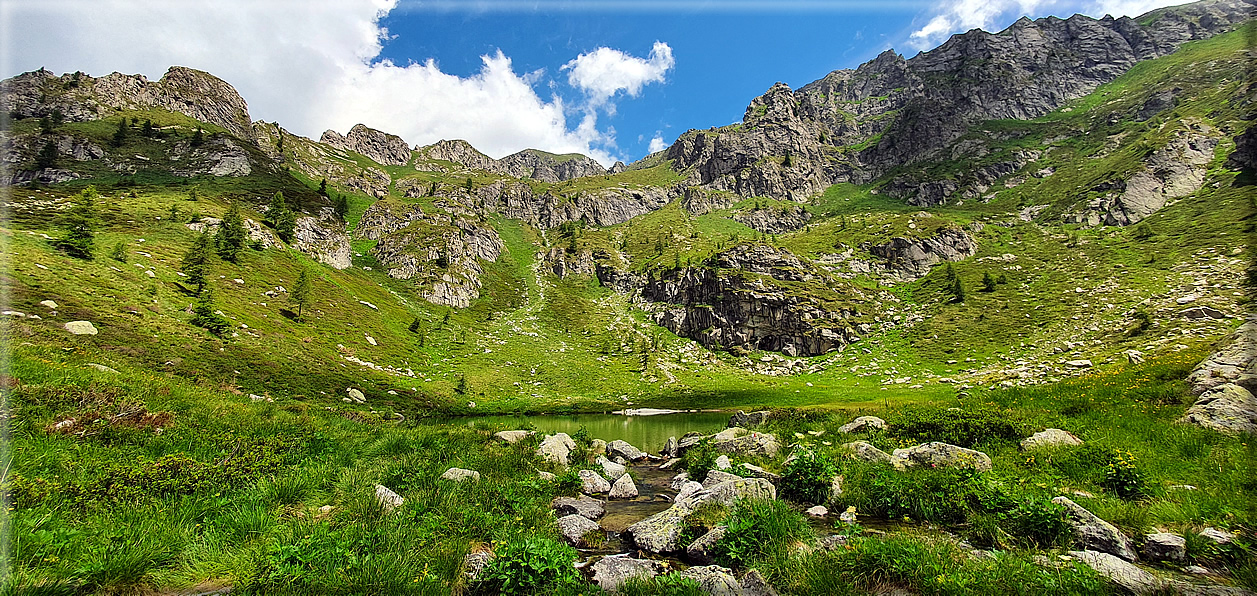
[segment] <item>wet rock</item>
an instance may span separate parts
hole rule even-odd
[[[1032,450],[1046,448],[1074,446],[1078,446],[1084,443],[1071,433],[1060,429],[1048,428],[1029,437],[1021,441],[1020,446],[1022,450]]]
[[[1073,530],[1075,543],[1090,551],[1097,551],[1114,555],[1128,561],[1137,561],[1138,557],[1133,542],[1113,525],[1105,521],[1066,497],[1059,496],[1052,499],[1052,502],[1064,506],[1066,510],[1066,518]]]
[[[639,493],[637,488],[630,474],[624,474],[617,479],[609,492],[608,497],[614,499],[629,499],[636,498]]]
[[[738,499],[742,498],[765,499],[776,499],[776,488],[772,483],[764,479],[756,478],[739,478],[735,480],[730,480],[708,487],[692,496],[688,501],[696,505],[707,503],[717,503],[728,506]]]
[[[533,431],[521,430],[510,430],[508,431],[501,431],[494,434],[494,437],[508,444],[514,444],[534,434]]]
[[[686,548],[686,557],[692,563],[698,565],[708,565],[714,562],[711,551],[718,541],[722,539],[727,533],[727,528],[724,526],[717,526],[698,538]]]
[[[892,456],[864,441],[858,441],[844,444],[841,446],[850,456],[857,460],[869,462],[891,462]]]
[[[1186,562],[1186,540],[1181,536],[1171,533],[1155,533],[1146,535],[1144,541],[1143,553],[1146,559],[1154,561],[1163,561],[1181,563]]]
[[[563,538],[571,545],[579,547],[586,547],[584,537],[587,533],[602,530],[598,523],[578,514],[571,514],[563,517],[557,520],[558,529]]]
[[[570,453],[576,449],[576,443],[570,436],[565,433],[555,433],[557,434],[545,436],[538,448],[537,453],[542,459],[548,461],[562,465],[570,465]]]
[[[704,592],[713,596],[738,596],[742,594],[741,586],[734,577],[730,569],[714,565],[691,567],[680,573],[681,576],[696,581]]]
[[[749,414],[741,410],[732,415],[727,425],[729,427],[752,428],[764,424],[768,419],[770,412],[766,411],[757,411],[749,413]]]
[[[618,479],[625,475],[627,468],[623,465],[610,461],[604,456],[598,456],[595,463],[601,467],[606,478],[613,481]]]
[[[450,468],[439,478],[456,482],[472,481],[477,483],[480,479],[480,473],[477,471],[458,468]]]
[[[388,488],[382,485],[377,484],[375,487],[375,497],[385,511],[392,511],[405,503],[404,498]]]
[[[940,442],[932,442],[905,449],[897,449],[893,451],[891,463],[898,469],[904,469],[915,466],[969,468],[979,471],[989,471],[992,467],[991,459],[985,453]]]
[[[693,511],[690,507],[678,502],[668,509],[655,514],[629,526],[625,532],[639,548],[656,554],[675,552],[681,550],[680,538],[686,519]]]
[[[632,578],[639,578],[648,579],[657,576],[662,568],[659,562],[645,559],[636,559],[625,556],[607,556],[592,565],[594,583],[600,588],[614,594],[620,585]]]
[[[884,420],[875,416],[860,416],[839,428],[837,432],[848,433],[853,433],[868,432],[872,430],[884,430],[887,426]]]
[[[591,470],[580,470],[578,473],[582,483],[582,492],[589,494],[610,492],[612,488],[611,484],[602,476]]]
[[[584,494],[577,497],[557,497],[550,503],[557,516],[578,515],[591,520],[600,519],[605,513],[605,502],[589,497]]]
[[[1179,421],[1193,424],[1228,434],[1257,433],[1257,398],[1247,389],[1239,385],[1230,383],[1216,386],[1204,392]]]
[[[637,461],[648,457],[645,453],[625,441],[619,440],[608,442],[607,449],[608,455],[622,457],[628,461]]]

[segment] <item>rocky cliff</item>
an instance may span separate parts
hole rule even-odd
[[[347,135],[343,136],[333,130],[324,131],[319,142],[341,149],[355,152],[383,165],[404,165],[410,161],[411,149],[401,137],[370,128],[362,124],[357,124],[351,128]]]
[[[23,118],[50,115],[58,111],[67,122],[90,121],[113,115],[116,111],[158,109],[184,114],[194,119],[221,127],[241,139],[253,141],[253,132],[246,102],[230,84],[208,73],[184,67],[173,66],[156,82],[149,81],[142,75],[126,75],[115,73],[98,78],[79,73],[57,76],[43,69],[18,75],[4,81],[0,88],[0,100],[14,116]]]
[[[586,156],[577,154],[557,155],[533,149],[527,149],[507,156],[501,159],[493,159],[481,153],[464,140],[443,140],[434,144],[416,148],[417,158],[421,160],[453,162],[465,168],[518,178],[525,178],[554,183],[589,176],[604,175],[610,173],[596,161]],[[432,165],[416,164],[420,169],[431,169]],[[621,171],[625,167],[620,163]]]

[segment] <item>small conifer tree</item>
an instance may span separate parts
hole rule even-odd
[[[195,325],[206,329],[215,335],[222,337],[231,329],[231,324],[221,315],[216,312],[214,301],[214,292],[211,285],[207,290],[201,293],[198,301],[193,310],[194,314],[190,322]]]
[[[230,262],[236,262],[239,254],[246,244],[248,234],[246,229],[237,203],[233,202],[224,215],[215,238],[218,252],[220,257]]]
[[[293,288],[289,295],[289,302],[297,308],[297,320],[301,320],[304,309],[309,306],[312,284],[311,278],[308,269],[302,268]]]
[[[95,233],[99,217],[96,205],[96,201],[99,196],[94,186],[89,186],[71,199],[71,206],[62,219],[60,225],[63,234],[56,242],[57,246],[70,255],[78,258],[89,259],[93,257]]]
[[[188,281],[195,289],[195,294],[200,295],[206,286],[209,274],[210,264],[210,237],[208,232],[203,232],[197,236],[193,245],[183,256],[181,269]]]
[[[53,140],[48,140],[45,144],[36,158],[35,163],[35,169],[38,170],[54,167],[59,156],[57,145]]]

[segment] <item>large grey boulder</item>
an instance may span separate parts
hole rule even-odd
[[[637,488],[630,474],[624,474],[612,485],[607,498],[616,499],[629,499],[636,498],[639,493]]]
[[[673,459],[678,458],[680,454],[677,438],[670,436],[666,442],[661,452],[661,455],[666,458]]]
[[[514,444],[534,434],[533,431],[521,430],[509,430],[507,431],[501,431],[494,434],[495,438],[509,444]]]
[[[675,552],[680,550],[684,547],[680,542],[681,533],[684,528],[686,518],[693,512],[688,505],[678,502],[671,507],[631,525],[626,528],[625,532],[639,548],[655,554]]]
[[[686,482],[690,482],[691,480],[687,471],[682,471],[673,477],[670,482],[670,488],[673,490],[679,490]]]
[[[595,462],[601,467],[606,478],[613,481],[626,474],[627,469],[625,466],[611,461],[604,456],[599,455]]]
[[[1020,448],[1027,451],[1045,448],[1076,446],[1084,444],[1080,439],[1071,433],[1060,429],[1053,428],[1049,428],[1020,441]]]
[[[544,460],[563,465],[569,465],[571,452],[576,449],[576,443],[570,436],[565,433],[555,433],[557,434],[545,436],[538,448],[537,453]]]
[[[756,478],[739,478],[735,480],[729,480],[704,489],[690,497],[687,502],[695,506],[705,503],[716,503],[728,506],[733,504],[737,499],[776,499],[776,487],[766,479]]]
[[[659,562],[646,559],[636,559],[625,556],[607,556],[592,565],[594,583],[600,588],[609,592],[614,593],[618,590],[619,586],[629,579],[636,578],[648,579],[657,576],[662,568]]]
[[[598,523],[578,514],[571,514],[557,520],[558,529],[560,533],[566,541],[574,546],[580,547],[587,546],[583,537],[590,532],[597,531],[601,529]]]
[[[97,335],[98,331],[90,321],[84,321],[71,321],[64,324],[65,329],[72,334],[77,335]]]
[[[621,457],[628,461],[636,461],[647,458],[647,454],[638,449],[632,445],[622,440],[615,440],[607,443],[607,454],[613,457]]]
[[[748,477],[763,478],[775,483],[779,482],[782,479],[780,475],[770,472],[761,467],[748,463],[741,463],[742,473]]]
[[[559,517],[575,514],[594,521],[605,515],[605,502],[585,495],[581,495],[575,498],[571,497],[556,497],[550,504]]]
[[[768,411],[756,411],[749,414],[740,410],[731,416],[727,426],[731,427],[752,428],[763,424],[767,421],[770,414]]]
[[[454,467],[447,470],[440,478],[446,480],[457,482],[462,482],[466,481],[477,482],[480,480],[481,476],[478,471],[458,468]]]
[[[1134,594],[1151,594],[1167,587],[1166,582],[1130,563],[1118,557],[1108,553],[1091,550],[1083,551],[1070,551],[1070,555],[1092,568],[1099,574]]]
[[[1186,539],[1178,534],[1164,532],[1145,535],[1143,553],[1146,559],[1154,561],[1164,561],[1178,563],[1186,563]]]
[[[695,494],[703,490],[703,486],[699,483],[691,481],[686,481],[680,486],[677,494],[674,500],[680,502],[688,499]]]
[[[733,438],[723,439],[712,438],[712,444],[715,449],[723,453],[729,453],[744,456],[752,456],[775,457],[780,450],[781,446],[776,437],[769,433],[750,432]],[[725,431],[717,434],[718,438]]]
[[[602,493],[610,492],[612,486],[607,480],[592,470],[579,470],[578,475],[582,483],[582,492],[587,494]]]
[[[1051,501],[1066,508],[1066,519],[1073,531],[1075,543],[1087,550],[1108,553],[1129,561],[1138,561],[1138,556],[1132,540],[1115,527],[1066,497],[1058,496]]]
[[[864,441],[856,441],[849,443],[842,444],[842,449],[853,458],[860,461],[873,462],[891,462],[892,456]]]
[[[1186,412],[1180,421],[1197,425],[1228,434],[1257,433],[1257,398],[1247,389],[1236,384],[1228,383],[1209,388],[1199,398]]]
[[[682,576],[696,581],[704,592],[713,596],[741,596],[742,590],[740,585],[732,574],[732,570],[714,565],[692,567],[681,572]]]
[[[892,458],[891,462],[894,467],[901,470],[917,466],[929,467],[970,468],[980,472],[989,470],[993,467],[990,457],[984,453],[978,451],[940,442],[932,442],[905,449],[897,449],[892,452]]]
[[[708,472],[706,477],[702,482],[703,488],[708,488],[722,482],[741,479],[742,477],[725,471],[713,469]]]
[[[698,565],[707,565],[714,562],[711,551],[715,544],[725,536],[728,529],[724,526],[718,526],[704,534],[695,540],[690,545],[686,547],[686,557],[692,563]]]
[[[860,416],[839,428],[837,432],[848,433],[853,433],[868,432],[872,430],[882,430],[886,428],[887,424],[883,419],[875,416]]]

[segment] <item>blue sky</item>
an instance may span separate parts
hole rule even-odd
[[[881,2],[849,0],[529,0],[4,0],[0,5],[0,74],[6,76],[43,67],[58,73],[80,71],[99,76],[115,71],[158,79],[171,64],[203,69],[231,83],[248,100],[252,117],[282,124],[292,132],[317,139],[326,128],[344,132],[358,122],[400,135],[413,145],[461,137],[495,158],[526,148],[585,153],[608,165],[617,160],[631,161],[673,141],[683,131],[738,122],[748,102],[779,80],[797,88],[835,69],[854,67],[890,47],[909,57],[973,27],[997,32],[1023,15],[1138,15],[1174,0],[888,0]]]

